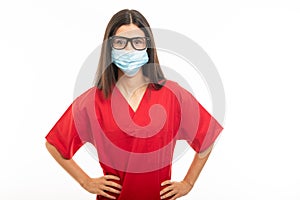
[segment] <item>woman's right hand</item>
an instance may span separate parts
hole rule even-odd
[[[107,193],[108,192],[114,193],[116,194],[120,194],[120,189],[121,191],[122,186],[112,180],[120,181],[119,180],[121,179],[119,177],[112,175],[106,175],[99,178],[89,178],[82,186],[84,189],[91,193],[103,196],[110,199],[116,199],[115,197]]]

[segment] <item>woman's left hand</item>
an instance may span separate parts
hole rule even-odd
[[[161,186],[164,186],[169,185],[162,190],[160,192],[161,199],[171,198],[170,199],[170,200],[174,200],[187,194],[191,190],[193,186],[187,182],[183,180],[184,181],[178,182],[167,180],[162,183]]]

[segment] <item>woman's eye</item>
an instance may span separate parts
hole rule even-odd
[[[137,39],[133,41],[135,44],[143,44],[144,43],[142,39]]]
[[[113,43],[118,44],[125,44],[125,41],[121,40],[115,40],[115,42]]]

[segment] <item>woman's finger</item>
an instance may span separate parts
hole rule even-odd
[[[177,194],[177,192],[173,190],[171,190],[168,192],[162,196],[161,195],[161,199],[165,199],[166,198],[171,197]]]
[[[110,186],[115,187],[121,189],[122,189],[122,186],[119,184],[112,181],[106,181],[105,184],[106,186]]]
[[[120,178],[114,175],[107,175],[103,176],[106,180],[120,180]]]
[[[103,189],[105,191],[112,192],[113,193],[120,194],[120,191],[113,188],[112,187],[104,186]]]
[[[172,184],[172,181],[171,180],[167,180],[163,182],[162,181],[161,186],[164,186],[169,184]]]
[[[100,195],[107,198],[111,199],[115,199],[117,198],[113,196],[106,193],[106,192],[102,190],[99,192],[99,196]]]
[[[175,200],[181,196],[178,194],[174,195],[170,200]]]
[[[165,193],[170,191],[173,190],[174,187],[172,186],[173,185],[169,186],[160,191],[160,195],[166,194]]]

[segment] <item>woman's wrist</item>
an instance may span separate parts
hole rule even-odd
[[[185,180],[181,181],[187,184],[192,188],[193,188],[194,184],[194,182],[184,179]]]
[[[79,178],[79,180],[78,181],[81,186],[81,187],[86,188],[86,186],[88,183],[89,181],[90,183],[91,178],[88,176],[84,176],[86,177]]]

